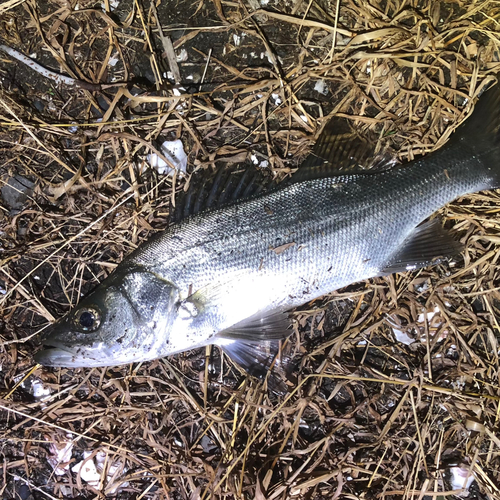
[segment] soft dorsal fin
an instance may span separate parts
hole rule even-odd
[[[312,179],[358,173],[369,171],[382,171],[393,167],[398,161],[395,154],[387,145],[383,145],[371,134],[365,134],[364,138],[357,132],[352,130],[344,118],[333,117],[325,126],[321,132],[312,151],[304,161],[291,179],[292,183]]]
[[[382,274],[390,274],[396,272],[403,272],[422,268],[433,264],[437,264],[446,258],[459,254],[464,247],[461,243],[453,239],[451,235],[442,227],[439,219],[433,219],[416,227],[412,233],[408,236],[401,247],[389,260],[382,270]]]

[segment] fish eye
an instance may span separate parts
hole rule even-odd
[[[101,316],[98,310],[91,308],[81,308],[76,314],[74,320],[77,327],[85,332],[93,332],[99,327],[100,323]]]

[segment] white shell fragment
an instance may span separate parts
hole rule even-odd
[[[112,11],[114,10],[119,6],[120,2],[119,0],[110,0],[109,3],[110,10]],[[101,8],[103,12],[106,12],[106,6],[104,2],[101,2]]]
[[[325,80],[319,80],[315,82],[314,90],[321,94],[326,95],[328,94],[328,88],[326,84]]]
[[[51,395],[51,391],[50,388],[46,387],[41,380],[37,379],[33,379],[32,382],[32,393],[34,398],[38,400],[42,400],[46,399]]]
[[[252,154],[250,158],[253,164],[263,169],[268,168],[269,164],[269,161],[267,160],[259,160],[258,156],[256,154]]]
[[[43,382],[38,377],[30,376],[21,382],[20,387],[25,391],[33,396],[36,400],[41,401],[45,400],[50,396],[52,391],[49,387],[45,386]],[[14,378],[14,382],[18,383],[23,377],[23,375],[19,375]],[[7,291],[3,289],[0,283],[0,293],[4,295]]]
[[[78,463],[71,468],[72,472],[80,474],[81,479],[90,485],[96,487],[99,485],[100,475],[98,472],[93,459],[88,459],[92,452],[85,451],[83,454],[84,460]]]
[[[71,462],[73,446],[72,436],[69,432],[66,436],[68,439],[68,441],[64,441],[60,443],[50,443],[49,448],[50,454],[47,458],[47,460],[54,470],[54,474],[59,476],[64,475],[69,468],[70,460]]]
[[[415,342],[415,340],[404,332],[393,327],[392,327],[396,340],[401,343],[407,345],[409,345]]]
[[[439,306],[435,306],[433,311],[427,311],[424,316],[424,313],[419,314],[417,321],[420,323],[424,323],[425,319],[430,323],[434,316],[440,312]],[[439,322],[436,326],[440,326],[442,322]]]
[[[183,145],[181,140],[178,139],[173,141],[164,141],[161,147],[161,151],[166,158],[170,160],[171,164],[174,166],[177,173],[186,174],[187,162],[188,158],[184,150]],[[156,169],[160,175],[166,174],[170,176],[174,175],[174,169],[155,153],[147,154],[147,160],[150,166]]]
[[[430,336],[433,337],[439,331],[438,341],[442,341],[447,336],[448,332],[447,330],[440,330],[440,328],[443,324],[443,322],[440,318],[439,313],[441,312],[439,307],[435,306],[432,311],[424,309],[423,312],[418,315],[416,323],[418,324],[418,328],[420,331],[419,341],[424,343],[426,342],[425,325],[427,321]],[[414,343],[416,339],[407,334],[401,327],[399,321],[392,318],[388,318],[388,322],[392,329],[396,340],[401,343],[407,345]]]
[[[176,55],[176,61],[179,62],[184,62],[188,60],[188,53],[186,49],[182,48]]]
[[[453,490],[463,489],[467,491],[470,487],[475,478],[470,472],[471,471],[467,468],[456,466],[458,467],[452,467],[449,469],[450,475],[450,483]]]
[[[112,464],[106,463],[106,453],[102,451],[97,452],[92,460],[88,458],[93,454],[89,451],[85,451],[83,454],[84,460],[78,463],[71,468],[72,472],[79,473],[81,478],[90,485],[94,487],[98,487],[102,480],[108,482],[116,480],[115,474],[118,472],[121,475],[125,474],[127,470],[126,466],[122,469],[119,464],[115,463]],[[129,481],[123,481],[105,493],[111,494],[115,493],[119,488],[129,486]],[[106,478],[101,478],[104,471],[105,466],[107,466],[107,474]]]

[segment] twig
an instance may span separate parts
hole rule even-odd
[[[171,39],[169,35],[164,35],[162,26],[160,22],[154,2],[151,4],[151,8],[155,17],[159,36],[162,43],[163,49],[168,62],[169,67],[172,73],[175,83],[178,84],[181,82],[181,78],[180,71],[178,66],[173,44]]]
[[[7,54],[15,59],[16,59],[40,74],[44,77],[52,80],[58,84],[62,84],[70,86],[76,86],[89,91],[101,91],[101,85],[83,81],[57,73],[42,66],[29,57],[14,49],[1,43],[0,45],[0,49]]]

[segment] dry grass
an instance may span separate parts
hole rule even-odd
[[[498,3],[490,2],[412,0],[272,1],[261,11],[257,1],[144,2],[122,0],[113,12],[111,2],[50,2],[25,1],[2,4],[0,32],[2,42],[37,58],[38,63],[78,80],[102,85],[100,91],[57,85],[0,52],[0,111],[1,183],[18,173],[36,183],[21,211],[0,206],[0,309],[0,416],[3,484],[1,498],[27,498],[27,485],[34,498],[102,498],[113,495],[128,499],[441,498],[460,494],[448,483],[450,466],[459,465],[476,479],[466,498],[500,498],[499,378],[499,252],[500,201],[496,192],[476,194],[444,208],[441,213],[466,246],[462,262],[359,284],[309,304],[295,313],[299,326],[290,342],[297,361],[296,380],[287,394],[277,394],[244,375],[217,351],[195,352],[124,368],[67,370],[33,369],[32,352],[38,344],[36,334],[106,276],[122,258],[154,232],[165,227],[175,191],[185,189],[188,179],[160,176],[145,165],[145,156],[165,138],[181,138],[189,152],[191,170],[213,170],[216,162],[239,163],[253,155],[268,162],[271,176],[285,178],[305,155],[326,116],[344,116],[357,127],[392,139],[403,161],[440,146],[467,112],[467,101],[478,94],[498,68]],[[57,449],[71,442],[71,467],[83,460],[99,463],[100,479],[92,484],[57,464]],[[33,385],[41,381],[51,394],[43,399],[33,397]],[[409,347],[394,340],[398,329],[417,339]],[[165,75],[168,69],[183,89],[174,88]],[[326,96],[314,89],[317,81],[325,82]],[[184,48],[188,60],[175,60]]]

